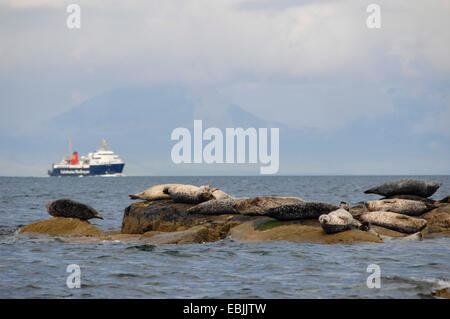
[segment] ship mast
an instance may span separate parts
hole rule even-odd
[[[102,151],[104,152],[106,148],[106,142],[104,138],[102,141]]]
[[[68,138],[69,146],[69,153],[71,156],[72,152],[72,141],[70,137]]]

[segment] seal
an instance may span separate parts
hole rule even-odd
[[[240,214],[250,216],[256,216],[261,215],[270,208],[277,207],[283,205],[302,202],[304,201],[297,197],[257,197],[253,198],[232,198],[213,200],[201,203],[187,210],[188,214],[220,215],[223,214]]]
[[[434,205],[436,201],[432,199],[419,196],[415,195],[410,195],[404,194],[402,195],[395,195],[382,198],[383,199],[406,199],[411,200],[420,201],[424,202],[428,204]]]
[[[199,204],[186,210],[186,214],[199,214],[206,215],[239,214],[239,213],[235,208],[236,203],[241,199],[230,198],[225,199],[219,199],[206,201]]]
[[[181,185],[179,184],[160,184],[151,187],[144,191],[140,193],[134,194],[130,194],[129,197],[134,200],[138,199],[150,201],[155,200],[170,199],[170,195],[164,193],[164,190],[168,187],[177,185]]]
[[[210,185],[204,185],[199,187],[192,185],[175,184],[177,185],[168,186],[164,188],[163,193],[170,195],[170,197],[173,201],[178,203],[197,204],[212,199],[212,193]]]
[[[403,199],[383,199],[381,200],[371,201],[364,203],[369,211],[386,211],[393,212],[410,216],[418,216],[423,214],[435,208],[435,205],[426,203],[427,202],[413,200]]]
[[[383,211],[375,211],[373,212],[367,212],[363,213],[358,217],[360,221],[364,221],[379,226],[400,232],[409,234],[413,234],[419,232],[426,227],[427,223],[425,219],[418,218],[396,213]]]
[[[338,207],[327,203],[319,202],[299,202],[299,203],[284,205],[268,209],[263,215],[269,216],[275,218],[279,220],[287,220],[310,219],[317,219],[320,215],[329,213],[333,211],[338,209]]]
[[[296,197],[289,197],[283,196],[281,197],[258,197],[239,200],[236,204],[235,207],[238,212],[243,215],[251,216],[255,216],[264,215],[267,210],[285,205],[300,203],[304,203],[303,199]]]
[[[48,202],[46,205],[47,212],[52,216],[56,217],[77,218],[83,220],[87,220],[92,218],[96,218],[103,219],[103,217],[92,207],[88,205],[69,199],[59,199],[59,200]]]
[[[215,189],[212,189],[212,193],[213,199],[218,200],[223,199],[227,199],[234,198],[221,190],[217,188],[213,188]]]
[[[369,230],[369,223],[365,222],[362,223],[357,220],[353,218],[352,214],[348,210],[349,206],[346,202],[341,202],[340,208],[327,214],[323,214],[319,217],[319,221],[324,232],[330,234],[341,232],[347,230],[354,229],[358,229],[366,231]]]
[[[391,181],[364,191],[364,193],[369,194],[376,194],[385,196],[402,195],[416,195],[422,197],[428,197],[434,194],[441,185],[442,184],[430,181],[426,181],[419,179],[399,179],[397,180]]]

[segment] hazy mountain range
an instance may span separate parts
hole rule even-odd
[[[72,137],[73,149],[83,155],[100,148],[102,138],[106,139],[108,146],[126,161],[125,174],[136,175],[253,174],[258,174],[261,164],[228,164],[212,165],[188,164],[176,165],[171,162],[170,152],[176,141],[169,140],[172,130],[178,127],[192,128],[194,119],[203,119],[203,129],[210,127],[227,128],[280,127],[280,174],[393,174],[408,174],[433,173],[433,165],[428,165],[429,159],[446,161],[445,156],[441,159],[435,155],[437,150],[424,149],[426,137],[415,136],[411,139],[405,123],[399,119],[400,115],[395,113],[383,118],[375,119],[368,118],[356,120],[338,131],[318,132],[312,128],[294,129],[282,124],[265,120],[228,101],[215,92],[200,90],[196,91],[174,86],[156,86],[148,88],[122,88],[109,91],[89,99],[65,112],[20,134],[13,132],[1,135],[2,151],[1,162],[3,169],[0,175],[10,175],[5,166],[27,175],[44,175],[52,163],[60,160],[68,152],[67,139]]]

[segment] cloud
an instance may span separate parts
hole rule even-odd
[[[12,45],[3,50],[1,66],[6,69],[10,65],[42,69],[55,66],[77,72],[99,72],[104,68],[115,68],[117,73],[130,75],[135,73],[135,81],[163,80],[188,82],[195,81],[205,83],[230,81],[243,74],[255,77],[293,77],[316,76],[351,70],[374,73],[377,61],[393,57],[400,59],[406,72],[420,72],[415,64],[418,60],[440,72],[450,70],[448,37],[450,37],[449,7],[443,2],[434,1],[403,4],[399,1],[381,2],[383,24],[381,30],[370,30],[364,25],[367,14],[360,2],[351,0],[336,2],[298,2],[282,10],[260,11],[239,9],[240,1],[220,1],[192,0],[188,1],[138,1],[113,1],[99,5],[90,1],[78,1],[82,10],[82,28],[78,30],[67,30],[65,23],[66,13],[65,8],[49,6],[50,1],[26,2],[33,6],[22,8],[8,7],[2,15],[16,15],[13,25],[14,32],[3,33],[2,38]],[[14,6],[21,3],[13,1]]]
[[[446,1],[420,1],[380,0],[382,29],[367,29],[367,4],[357,0],[327,1],[208,0],[140,1],[136,0],[97,2],[86,0],[76,0],[81,8],[81,30],[71,30],[66,27],[66,6],[74,1],[28,0],[0,0],[0,39],[0,134],[36,129],[40,122],[63,112],[84,100],[109,90],[124,87],[147,87],[157,84],[174,84],[207,92],[216,90],[239,105],[263,118],[324,134],[332,134],[361,119],[375,121],[394,114],[408,133],[419,135],[449,135],[449,101],[444,99],[433,109],[434,98],[426,95],[438,91],[447,96],[450,76],[450,3]],[[398,104],[397,92],[414,106],[412,110]],[[433,136],[432,140],[444,145],[442,136]],[[220,109],[220,102],[210,102]]]

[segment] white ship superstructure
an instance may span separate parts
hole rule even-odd
[[[71,142],[69,138],[69,143],[70,153],[72,153],[72,157],[66,157],[60,162],[52,165],[52,169],[47,172],[51,176],[61,176],[66,175],[70,176],[91,175],[105,175],[118,174],[122,173],[125,163],[122,159],[112,151],[106,149],[106,143],[104,139],[102,142],[102,148],[95,152],[88,153],[88,156],[82,156],[79,160],[77,152],[71,152]]]

